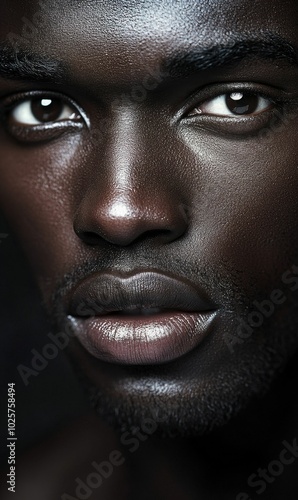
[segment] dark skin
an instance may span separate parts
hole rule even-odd
[[[60,332],[68,326],[63,298],[71,285],[94,270],[114,269],[124,271],[153,268],[174,273],[202,286],[217,305],[218,317],[211,334],[197,349],[170,363],[144,367],[105,363],[88,354],[77,339],[72,341],[69,350],[85,381],[99,400],[98,412],[118,429],[140,424],[144,418],[160,410],[165,416],[164,422],[136,455],[129,455],[135,476],[144,478],[131,494],[138,498],[176,498],[207,498],[236,498],[241,491],[255,492],[247,488],[247,477],[261,465],[265,466],[278,455],[283,439],[295,439],[297,407],[293,403],[296,376],[295,361],[289,362],[297,347],[297,294],[282,277],[288,271],[297,276],[298,221],[297,126],[298,100],[297,30],[298,12],[296,1],[266,0],[252,5],[251,1],[210,3],[203,1],[169,3],[141,2],[87,2],[76,8],[76,3],[59,0],[46,13],[46,24],[18,42],[19,58],[34,53],[34,61],[51,61],[51,74],[42,81],[38,70],[32,76],[4,74],[0,80],[0,97],[15,96],[13,102],[4,100],[1,130],[0,187],[1,208],[24,248],[51,320]],[[0,37],[7,44],[9,32],[22,33],[23,16],[30,20],[40,9],[36,0],[1,4]],[[254,301],[267,300],[275,289],[281,289],[286,298],[246,340],[237,338],[237,327],[255,308]],[[52,99],[63,110],[58,119],[36,123],[31,107],[32,99]],[[295,465],[273,484],[268,499],[295,498]],[[233,113],[222,96],[232,95],[250,105],[244,115]],[[207,65],[199,64],[213,46],[219,61],[209,56]],[[161,456],[159,468],[148,471],[148,461],[154,465]],[[175,440],[160,438],[168,433],[178,436]],[[225,46],[224,54],[218,54],[218,46]],[[233,57],[227,57],[235,41]],[[254,396],[268,392],[262,400]]]

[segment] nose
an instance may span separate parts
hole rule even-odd
[[[104,240],[114,245],[127,246],[141,239],[148,238],[153,238],[163,243],[168,243],[180,237],[187,230],[187,219],[181,207],[185,206],[184,199],[179,187],[179,183],[175,183],[173,172],[173,165],[169,158],[163,159],[165,150],[163,145],[157,146],[156,139],[152,144],[152,138],[148,141],[151,146],[146,146],[146,133],[141,131],[141,127],[134,127],[132,118],[126,116],[118,120],[117,126],[110,127],[104,144],[99,151],[94,146],[89,161],[89,169],[88,182],[81,195],[79,206],[74,219],[74,230],[78,237],[87,245],[97,245]],[[101,157],[100,163],[97,157]]]
[[[94,202],[94,197],[93,193],[88,197],[88,201],[81,206],[75,222],[75,232],[85,243],[93,245],[98,243],[103,239],[115,245],[127,246],[139,239],[148,237],[157,238],[164,243],[168,243],[180,237],[185,231],[185,227],[186,223],[179,206],[169,199],[156,192],[151,194],[149,199],[144,198],[143,192],[131,193],[113,193],[111,190],[106,192],[104,196],[99,196]]]

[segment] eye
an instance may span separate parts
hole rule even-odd
[[[16,125],[31,126],[41,125],[58,122],[72,120],[80,120],[80,114],[72,107],[66,103],[61,98],[55,97],[37,97],[35,98],[28,99],[13,107],[10,112],[10,121],[15,123]]]
[[[191,112],[189,116],[202,115],[210,115],[228,117],[236,117],[254,115],[270,109],[273,105],[271,100],[260,95],[247,92],[230,92],[232,93],[223,94],[202,103]]]
[[[89,129],[89,121],[87,116],[81,107],[69,97],[55,92],[33,91],[22,94],[15,94],[4,99],[0,108],[0,112],[3,124],[6,130],[12,137],[21,142],[30,143],[43,142],[58,138],[66,133],[75,133],[81,131],[86,125]]]

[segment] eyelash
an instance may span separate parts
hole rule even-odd
[[[198,127],[203,131],[211,132],[218,135],[237,136],[245,136],[249,137],[270,125],[273,118],[275,119],[275,125],[282,118],[290,104],[295,104],[287,93],[281,90],[261,84],[242,82],[237,83],[217,84],[205,88],[194,94],[189,98],[187,103],[179,117],[183,124],[194,127]],[[252,97],[254,96],[262,100],[268,101],[268,107],[264,110],[258,112],[254,114],[230,115],[220,115],[198,112],[199,108],[217,99],[234,93],[241,93]]]
[[[20,142],[33,142],[49,141],[58,137],[67,132],[75,132],[81,130],[86,126],[90,126],[88,118],[84,112],[77,103],[70,98],[56,92],[33,91],[21,94],[15,94],[4,99],[1,106],[1,115],[2,121],[7,132]],[[31,112],[34,119],[32,108],[34,101],[39,102],[46,101],[51,102],[55,101],[60,102],[63,109],[67,109],[73,114],[68,118],[66,117],[43,123],[36,119],[36,123],[28,124],[17,123],[16,116],[13,118],[13,113],[18,114]]]
[[[189,114],[189,116],[205,115],[212,116],[232,117],[232,116],[236,119],[245,116],[251,116],[263,112],[267,109],[274,104],[272,99],[267,98],[260,95],[246,92],[241,92],[232,92],[219,95],[206,101],[195,107],[194,111]],[[244,99],[245,102],[245,96],[247,101],[250,99],[255,100],[254,104],[256,109],[253,111],[246,113],[245,112],[249,106],[249,104],[240,106],[235,105]],[[228,108],[229,104],[234,105],[234,110],[228,110],[227,113],[222,112],[210,111],[206,111],[206,108],[210,107],[216,108],[216,104],[217,103],[218,107],[224,107]],[[264,108],[260,110],[259,107],[263,105],[267,100],[268,105]],[[241,112],[237,113],[236,109],[243,109],[243,113]],[[220,101],[225,101],[224,103]]]
[[[284,111],[286,99],[277,95],[278,91],[264,91],[264,86],[258,85],[254,87],[250,84],[237,83],[224,85],[218,84],[201,90],[190,98],[180,117],[187,123],[199,126],[209,131],[239,135],[257,131],[266,126],[274,111]],[[21,94],[15,94],[4,99],[1,108],[2,121],[8,133],[21,142],[33,142],[49,141],[58,137],[67,132],[75,132],[82,129],[86,126],[91,127],[87,116],[77,103],[67,96],[55,92],[33,91]],[[205,113],[200,110],[212,102],[233,94],[243,94],[250,97],[254,96],[261,100],[270,102],[269,107],[254,114],[224,115],[218,115],[214,113]],[[63,108],[73,112],[73,117],[60,119],[43,123],[23,124],[17,122],[13,114],[21,113],[20,109],[23,105],[23,112],[32,112],[33,101],[51,101],[56,100],[60,101]]]

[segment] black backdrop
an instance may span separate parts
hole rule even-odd
[[[78,383],[70,365],[62,350],[54,359],[49,360],[48,365],[35,376],[29,376],[26,386],[17,368],[21,365],[31,368],[33,355],[32,348],[41,353],[44,346],[50,342],[48,335],[51,331],[41,307],[38,293],[34,286],[29,267],[11,231],[1,218],[0,223],[0,303],[1,317],[0,328],[1,340],[0,359],[1,379],[0,422],[1,442],[5,445],[1,447],[0,458],[1,462],[7,462],[7,451],[5,446],[7,435],[7,383],[16,382],[16,433],[18,437],[17,448],[19,454],[55,430],[64,426],[69,422],[87,411],[87,405],[81,388]]]

